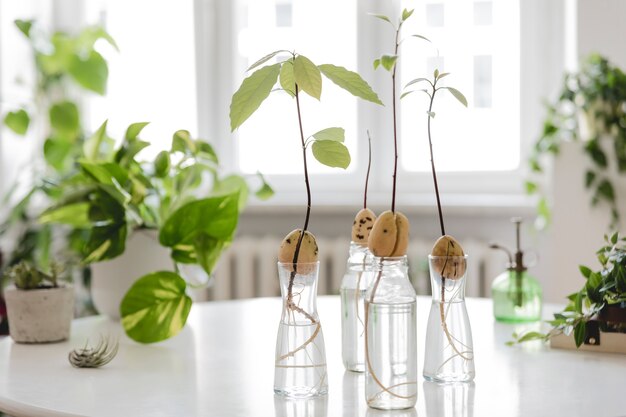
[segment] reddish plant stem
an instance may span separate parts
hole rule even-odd
[[[391,211],[395,213],[396,186],[397,178],[398,147],[397,132],[397,125],[396,92],[396,67],[397,61],[396,61],[393,68],[392,75],[392,98],[393,120],[394,153],[394,161],[393,184],[392,198]],[[397,58],[399,46],[399,41],[400,25],[396,31],[394,54]]]
[[[431,134],[431,117],[434,99],[437,90],[436,87],[437,80],[436,79],[432,85],[433,90],[430,101],[428,113],[427,112],[428,120],[427,124],[428,128],[428,136],[430,152],[430,156],[432,173],[435,191],[438,210],[439,219],[441,231],[442,236],[445,235],[445,230],[440,198],[437,178],[434,161],[432,141]]]
[[[369,130],[367,131],[368,141],[368,163],[366,177],[364,195],[363,209],[367,208],[367,201],[368,185],[370,173],[371,165],[371,160],[372,156],[371,149],[371,138]]]

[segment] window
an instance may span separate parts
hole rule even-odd
[[[114,0],[103,0],[86,3],[89,21],[100,21],[120,46],[119,53],[110,48],[105,51],[109,66],[108,90],[106,96],[89,100],[89,126],[95,130],[105,119],[109,119],[108,128],[114,138],[121,138],[127,126],[135,122],[151,122],[141,135],[154,145],[144,151],[147,157],[156,155],[158,151],[170,146],[172,135],[176,130],[185,129],[197,134],[196,78],[193,15],[193,2],[169,0],[136,0],[129,2],[121,2]]]
[[[331,63],[355,70],[357,45],[356,36],[355,0],[346,0],[339,2],[335,0],[302,1],[271,0],[239,2],[247,8],[246,17],[240,28],[234,28],[237,40],[237,51],[233,61],[239,64],[233,92],[243,78],[245,69],[261,57],[272,51],[282,49],[299,51],[317,64]],[[300,139],[296,116],[295,100],[282,91],[272,92],[266,103],[237,131],[236,154],[237,165],[244,173],[253,174],[260,171],[266,174],[301,174],[302,168]],[[356,99],[337,88],[332,82],[324,79],[321,103],[303,94],[301,101],[305,137],[327,127],[343,127],[346,131],[346,145],[354,155],[356,148]],[[310,163],[310,173],[331,173],[336,171],[316,163]]]
[[[446,91],[438,91],[433,110],[436,115],[431,126],[436,155],[446,155],[436,159],[438,171],[458,172],[487,171],[510,171],[518,168],[520,161],[520,146],[519,123],[520,118],[519,27],[519,3],[511,0],[499,0],[476,2],[457,0],[446,0],[438,5],[445,13],[441,27],[433,28],[431,22],[432,4],[417,6],[415,11],[416,19],[409,20],[405,33],[420,33],[430,38],[435,46],[423,45],[424,54],[404,55],[401,68],[403,84],[414,78],[426,76],[431,78],[435,68],[452,74],[442,80],[442,84],[458,88],[467,97],[469,104],[467,109],[462,106]],[[427,136],[427,97],[422,94],[413,94],[402,101],[402,166],[409,172],[422,172],[431,170]],[[406,1],[407,6],[415,3]]]

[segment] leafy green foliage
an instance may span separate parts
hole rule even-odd
[[[321,97],[322,85],[321,72],[314,63],[303,55],[297,55],[294,60],[293,67],[294,78],[297,87],[311,96],[319,100]]]
[[[30,122],[30,117],[26,111],[22,109],[20,109],[14,112],[8,112],[4,119],[4,124],[10,129],[19,135],[25,135],[28,129]]]
[[[531,332],[520,335],[516,334],[513,335],[514,340],[508,343],[510,345],[531,340],[548,340],[552,337],[559,334],[573,335],[577,348],[584,343],[586,332],[586,326],[589,321],[596,318],[606,306],[619,306],[626,309],[626,238],[621,238],[616,231],[610,236],[605,236],[606,245],[600,248],[597,252],[598,260],[602,267],[600,271],[593,271],[589,267],[580,265],[579,269],[585,280],[585,284],[581,290],[568,296],[568,303],[564,311],[554,314],[554,319],[548,322],[553,328],[547,333]],[[626,327],[622,328],[618,327],[611,330],[626,332]]]
[[[58,284],[60,269],[57,265],[52,265],[50,273],[46,273],[38,269],[28,262],[22,261],[7,269],[4,274],[4,278],[15,284],[16,288],[23,290],[27,290],[47,288],[54,288],[58,287]]]
[[[268,97],[279,76],[281,64],[275,64],[273,65],[264,67],[256,71],[245,79],[237,92],[233,96],[230,108],[231,131],[233,131],[243,124],[260,106],[264,100]]]
[[[312,145],[312,152],[316,159],[321,163],[330,167],[337,167],[345,169],[348,167],[351,161],[349,151],[343,143],[333,140],[315,140]]]
[[[345,138],[345,129],[336,127],[330,127],[332,128],[327,128],[320,131],[312,135],[316,140],[328,140],[333,141],[344,142]]]
[[[382,105],[383,104],[379,97],[365,81],[356,73],[348,70],[342,67],[329,64],[324,64],[317,66],[323,75],[337,85],[355,96],[374,103]]]
[[[122,324],[128,336],[139,343],[153,343],[165,340],[179,333],[184,326],[191,308],[192,300],[185,292],[187,282],[175,273],[167,271],[160,271],[140,277],[128,291],[121,303],[120,312],[122,319]]]
[[[557,100],[547,105],[547,112],[541,136],[537,140],[528,161],[533,176],[526,182],[535,185],[526,188],[528,193],[538,195],[544,207],[538,207],[538,216],[542,223],[546,223],[549,218],[546,214],[545,193],[541,185],[540,176],[544,171],[545,160],[549,157],[557,157],[562,144],[566,142],[578,142],[591,162],[591,168],[584,171],[584,185],[590,192],[592,205],[606,204],[611,212],[611,226],[616,225],[619,220],[619,212],[617,208],[617,197],[614,186],[608,176],[608,172],[613,165],[620,174],[626,172],[626,110],[623,105],[626,100],[626,74],[603,57],[598,55],[592,55],[587,58],[579,72],[565,75],[561,91]]]

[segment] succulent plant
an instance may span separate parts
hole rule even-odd
[[[58,282],[61,271],[61,267],[57,264],[51,264],[50,273],[43,272],[33,265],[25,261],[22,261],[17,264],[9,268],[5,271],[4,278],[8,279],[13,282],[18,289],[25,290],[48,288],[54,288],[58,287]]]

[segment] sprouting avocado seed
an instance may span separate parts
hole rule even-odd
[[[409,235],[409,223],[407,218],[401,212],[394,213],[390,211],[384,211],[376,220],[370,233],[368,244],[369,249],[375,256],[382,257],[389,257],[404,256],[407,250]]]
[[[444,235],[437,240],[431,251],[431,255],[438,258],[433,261],[433,265],[437,274],[445,278],[452,279],[459,279],[465,274],[466,268],[466,261],[464,257],[464,252],[458,241],[453,237],[449,235]]]
[[[318,248],[315,236],[306,230],[302,241],[296,262],[298,265],[296,271],[297,273],[304,274],[311,272],[314,266],[310,264],[318,261]],[[279,262],[284,263],[293,263],[297,244],[302,232],[302,229],[295,229],[286,236],[281,243],[278,255]]]
[[[376,220],[376,216],[373,211],[367,208],[364,208],[359,211],[355,217],[352,228],[352,241],[362,246],[367,246],[370,233]]]

